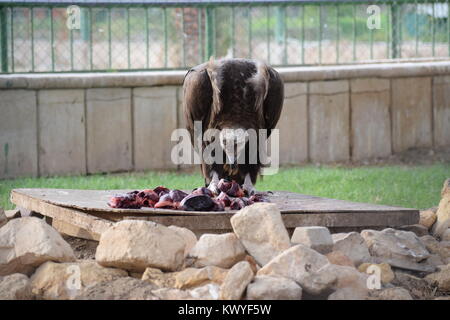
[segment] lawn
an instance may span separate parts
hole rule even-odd
[[[312,195],[361,202],[391,205],[423,209],[438,205],[440,198],[440,191],[444,180],[450,177],[450,164],[436,164],[434,165],[412,166],[352,167],[335,167],[325,166],[319,167],[309,166],[280,169],[278,175],[266,176],[257,183],[257,190],[287,190]],[[0,207],[7,209],[14,208],[9,201],[10,191],[15,188],[51,188],[96,189],[134,189],[151,188],[161,184],[171,188],[190,189],[203,184],[203,180],[199,173],[154,172],[145,173],[129,173],[102,175],[44,178],[25,178],[10,180],[0,180]]]

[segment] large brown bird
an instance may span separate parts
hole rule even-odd
[[[284,97],[284,84],[277,71],[263,62],[245,59],[232,59],[212,60],[197,66],[189,70],[184,79],[184,108],[187,128],[190,132],[192,145],[194,145],[194,121],[201,121],[203,134],[209,129],[220,129],[220,145],[225,161],[221,163],[217,162],[206,164],[202,156],[201,170],[205,179],[205,183],[213,192],[217,192],[217,185],[220,179],[234,180],[243,186],[250,195],[255,192],[254,184],[255,184],[262,165],[258,152],[257,161],[252,163],[248,161],[252,155],[249,147],[247,130],[267,129],[267,139],[280,118]],[[209,142],[202,142],[200,153],[207,146]],[[245,155],[245,163],[237,160]]]

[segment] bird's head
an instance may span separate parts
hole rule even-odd
[[[219,136],[220,140],[220,144],[225,153],[227,158],[226,163],[230,165],[233,170],[237,167],[239,157],[245,148],[246,143],[249,139],[249,135],[246,129],[237,127],[232,128],[224,128],[220,130],[220,134]]]

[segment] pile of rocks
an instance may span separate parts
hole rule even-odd
[[[35,217],[18,218],[16,214],[6,214],[0,209],[0,299],[219,299],[230,300],[289,299],[293,300],[306,299],[446,299],[450,291],[450,180],[446,180],[439,208],[421,212],[420,224],[403,228],[332,234],[326,227],[310,226],[296,228],[290,238],[277,206],[270,203],[257,203],[242,209],[230,218],[233,232],[222,234],[204,234],[198,239],[191,230],[174,226],[165,226],[148,221],[126,220],[116,223],[101,235],[94,260],[77,260],[73,250],[60,234],[43,220]]]

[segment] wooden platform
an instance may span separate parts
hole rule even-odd
[[[125,219],[138,219],[152,221],[166,225],[175,225],[188,228],[199,234],[207,232],[220,233],[231,230],[230,217],[236,212],[231,210],[223,212],[198,212],[148,208],[136,209],[112,209],[106,203],[113,194],[127,192],[132,190],[82,190],[60,189],[14,189],[11,193],[11,201],[19,207],[42,214],[47,217],[51,218],[53,226],[64,233],[82,238],[98,240],[101,233],[115,222]],[[290,192],[280,191],[269,196],[270,201],[277,204],[280,209],[285,224],[288,229],[292,229],[298,226],[324,226],[335,229],[351,229],[393,227],[418,223],[419,219],[419,212],[415,209],[360,203],[299,194]]]

